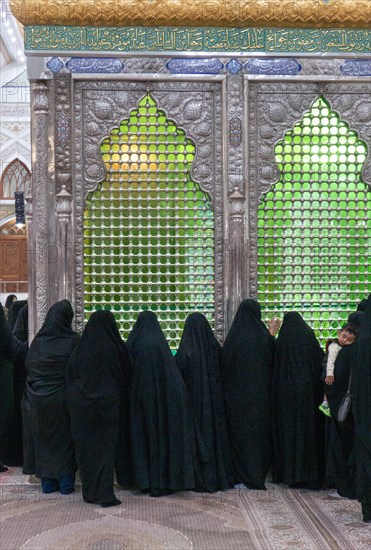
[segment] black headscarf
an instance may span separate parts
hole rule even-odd
[[[120,397],[123,391],[127,391],[130,369],[130,358],[128,350],[120,336],[114,316],[110,311],[103,310],[92,313],[79,342],[70,359],[68,367],[67,379],[69,388],[69,399],[73,399],[75,394],[78,395],[78,400],[91,401],[112,397]]]
[[[368,299],[365,298],[358,303],[357,307],[357,311],[359,311],[364,312],[366,308],[368,300]]]
[[[10,307],[13,302],[13,301],[15,297],[17,301],[17,298],[15,294],[9,294],[6,299],[5,306],[3,306],[7,309],[5,310],[9,310]]]
[[[48,363],[52,361],[61,361],[60,366],[64,381],[65,370],[67,361],[71,353],[77,342],[77,335],[72,329],[73,311],[69,300],[63,300],[54,304],[49,310],[42,326],[32,342],[27,355],[27,365],[34,363],[41,364],[45,361]],[[28,376],[37,374],[31,373],[28,368]]]
[[[12,302],[8,311],[8,322],[11,333],[12,332],[16,323],[18,315],[21,309],[27,304],[27,300],[17,300],[13,302]]]
[[[73,311],[69,300],[62,300],[51,307],[41,328],[32,342],[26,358],[27,379],[23,405],[25,432],[33,437],[35,455],[33,464],[29,449],[25,449],[24,473],[34,473],[41,478],[56,478],[62,475],[68,475],[75,471],[75,464],[69,417],[66,406],[65,383],[67,363],[70,356],[80,337],[71,329]]]
[[[126,343],[134,360],[134,370],[132,383],[130,417],[135,479],[136,486],[143,491],[150,491],[153,496],[177,490],[193,489],[195,483],[194,474],[192,429],[185,385],[154,312],[146,311],[140,314]]]
[[[349,313],[348,319],[348,323],[352,323],[358,326],[359,327],[364,317],[364,311],[358,310],[357,311],[350,314]]]
[[[2,365],[7,359],[11,359],[12,355],[12,343],[11,334],[4,310],[2,305],[0,303],[0,365]]]
[[[324,417],[318,408],[323,398],[323,386],[321,381],[322,363],[324,354],[313,331],[296,311],[285,314],[276,343],[273,374],[272,392],[273,412],[272,416],[274,449],[274,481],[283,482],[290,485],[319,486],[324,478]]]
[[[353,413],[355,424],[355,450],[356,468],[357,488],[358,498],[362,505],[364,520],[368,521],[371,520],[371,295],[367,301],[363,320],[354,345],[355,347],[352,384],[353,409]]]
[[[206,318],[200,313],[192,313],[186,320],[182,337],[176,357],[176,361],[186,385],[191,407],[193,411],[196,424],[206,450],[209,460],[202,464],[200,460],[197,461],[197,471],[196,488],[211,492],[228,488],[233,482],[231,468],[229,442],[227,436],[225,415],[220,376],[220,368],[221,348],[214,335]]]
[[[13,328],[13,335],[21,342],[26,342],[28,339],[28,303],[26,303],[21,309],[18,314],[15,324]]]
[[[224,396],[228,430],[230,437],[233,464],[236,482],[241,482],[250,488],[265,489],[265,480],[271,461],[272,456],[270,422],[270,390],[274,344],[274,339],[262,321],[259,302],[249,299],[243,301],[240,305],[222,350],[222,359],[221,374]]]
[[[128,410],[129,406],[129,389],[131,369],[131,360],[126,346],[120,336],[113,314],[109,311],[100,310],[92,314],[77,345],[70,358],[67,371],[67,394],[77,461],[82,483],[83,496],[86,501],[99,503],[103,505],[115,501],[113,490],[115,454],[116,454],[117,477],[120,484],[127,486],[130,482],[131,455],[130,448]],[[116,450],[119,441],[119,451]]]
[[[13,410],[13,375],[12,352],[12,346],[11,335],[2,305],[0,303],[0,472],[3,466],[3,460],[6,453],[7,444],[6,429]]]

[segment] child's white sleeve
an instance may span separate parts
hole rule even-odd
[[[335,342],[334,342],[330,344],[328,351],[328,356],[326,370],[326,375],[329,376],[333,376],[334,374],[334,369],[335,361],[339,352],[341,348],[341,346]]]

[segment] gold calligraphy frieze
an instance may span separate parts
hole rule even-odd
[[[234,28],[195,28],[164,27],[158,28],[128,27],[112,27],[46,26],[25,26],[25,48],[29,51],[41,51],[66,52],[70,51],[93,52],[209,52],[229,52],[306,53],[329,52],[367,54],[371,53],[371,32],[364,29],[292,29],[252,28],[248,29]]]

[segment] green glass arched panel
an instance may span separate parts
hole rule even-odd
[[[361,173],[367,154],[367,146],[331,108],[325,98],[319,98],[312,107],[275,147],[275,157],[281,172],[281,179],[262,198],[258,211],[258,296],[266,320],[274,314],[282,317],[285,312],[294,310],[300,312],[322,341],[332,337],[359,301],[368,295],[371,287],[371,190],[361,179]]]
[[[209,196],[191,178],[190,173],[196,150],[195,145],[175,122],[168,119],[151,95],[146,95],[126,119],[102,141],[101,151],[107,172],[107,179],[99,184],[97,190],[88,195],[84,217],[84,257],[85,267],[84,296],[85,320],[94,309],[110,309],[114,312],[123,337],[127,337],[139,312],[146,309],[155,311],[171,347],[177,349],[186,316],[193,311],[202,311],[213,326],[214,308],[214,216]]]

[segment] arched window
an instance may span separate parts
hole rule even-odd
[[[124,337],[129,333],[138,314],[143,309],[150,309],[156,312],[171,347],[177,349],[186,316],[193,311],[202,311],[213,325],[214,309],[214,216],[209,196],[191,178],[190,172],[196,151],[194,142],[159,108],[151,95],[146,95],[126,119],[103,140],[101,150],[107,171],[107,179],[88,195],[84,217],[84,296],[85,318],[95,309],[106,308],[114,312]]]
[[[258,297],[262,304],[266,317],[294,310],[299,311],[322,340],[332,337],[359,301],[368,295],[371,281],[371,264],[369,256],[371,248],[371,190],[362,180],[361,174],[367,151],[366,145],[332,109],[325,98],[319,98],[292,130],[288,131],[275,148],[276,157],[281,173],[280,181],[262,198],[258,211]]]
[[[15,159],[5,169],[1,179],[0,188],[0,199],[14,199],[14,193],[17,191],[27,192],[31,179],[31,174],[27,167],[19,159]]]

